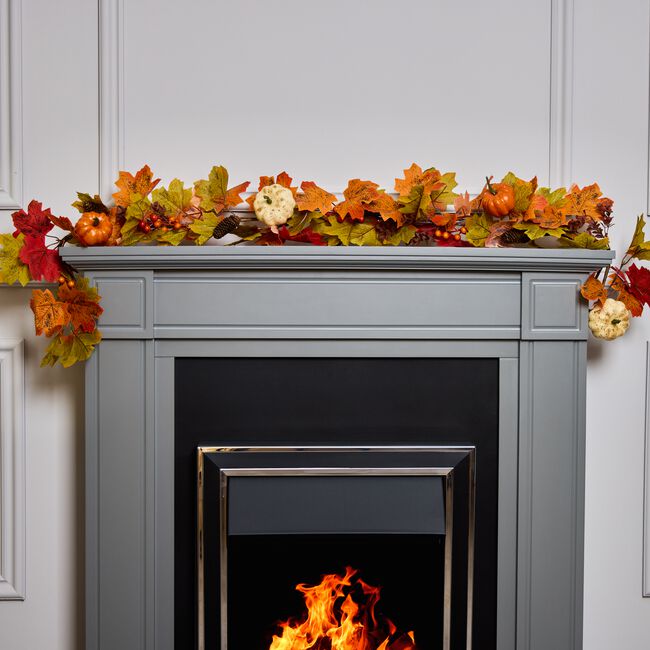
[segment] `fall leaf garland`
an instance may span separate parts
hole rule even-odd
[[[331,246],[427,245],[496,247],[529,244],[543,237],[556,238],[561,246],[580,248],[609,248],[608,232],[612,219],[612,200],[602,196],[599,185],[554,189],[538,187],[537,177],[527,181],[510,172],[498,182],[489,177],[482,191],[473,199],[467,192],[457,193],[456,174],[412,163],[394,182],[393,195],[370,180],[350,179],[341,199],[309,179],[296,184],[286,172],[259,178],[258,191],[275,183],[291,190],[297,207],[284,225],[272,229],[249,214],[231,211],[242,203],[250,182],[231,184],[227,168],[215,165],[206,177],[188,186],[175,178],[164,188],[147,165],[135,173],[120,171],[112,204],[105,204],[100,196],[80,192],[72,205],[82,216],[92,214],[103,229],[102,238],[88,239],[68,217],[54,215],[38,201],[31,201],[27,208],[13,213],[14,233],[0,234],[0,281],[25,285],[32,280],[58,283],[58,288],[35,289],[31,303],[37,333],[53,338],[42,365],[61,363],[64,367],[88,358],[101,337],[96,325],[102,310],[96,290],[58,255],[62,245],[85,245],[95,241],[112,247],[152,243],[175,246],[185,243],[204,244],[214,237],[234,234],[232,244],[283,245],[286,241]],[[639,315],[650,300],[650,270],[628,263],[633,259],[650,259],[650,242],[645,241],[641,216],[625,261],[602,280],[594,275],[583,286],[583,297],[600,305],[612,294],[634,315]],[[492,207],[498,190],[503,194],[498,209]],[[50,234],[55,226],[64,232],[62,237]],[[244,199],[252,209],[255,194]]]

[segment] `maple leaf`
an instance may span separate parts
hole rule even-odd
[[[276,183],[291,190],[295,198],[297,191],[298,187],[291,186],[292,181],[293,179],[284,171],[277,175]]]
[[[7,233],[8,234],[0,234],[0,271],[1,281],[7,284],[13,284],[17,282],[23,286],[27,285],[32,278],[30,274],[28,265],[21,260],[19,255],[25,241],[25,236],[19,233],[17,237]]]
[[[603,283],[592,274],[591,274],[581,287],[580,292],[585,299],[589,301],[596,301],[603,305],[608,295],[607,290]]]
[[[542,210],[545,205],[549,204],[555,207],[560,207],[563,205],[566,193],[566,188],[562,187],[552,191],[550,188],[543,187],[539,187],[536,192],[536,198],[541,198],[545,201],[541,208]]]
[[[74,231],[74,226],[70,220],[70,219],[64,216],[59,216],[51,215],[50,219],[54,225],[60,228],[65,231],[72,232]]]
[[[552,229],[544,228],[533,222],[521,222],[515,224],[514,228],[524,231],[531,241],[542,238],[546,235],[558,238],[565,234],[565,230],[560,227]]]
[[[574,248],[594,249],[599,250],[605,250],[609,249],[609,237],[597,238],[587,232],[581,232],[574,236],[563,236],[560,241],[564,245]]]
[[[467,229],[466,240],[476,247],[484,247],[486,239],[489,237],[494,221],[482,213],[468,217],[465,221],[465,226]]]
[[[353,220],[364,221],[366,211],[380,214],[383,220],[393,219],[400,226],[405,218],[398,208],[397,204],[388,194],[379,190],[379,186],[371,181],[363,181],[359,179],[352,179],[343,194],[345,200],[336,205],[334,209],[342,219],[348,216]]]
[[[582,217],[596,221],[602,220],[602,212],[598,209],[598,205],[601,195],[601,191],[598,185],[594,183],[581,189],[576,184],[570,188],[570,192],[566,195],[564,204],[561,209],[566,215],[574,217]]]
[[[200,207],[205,212],[213,211],[219,213],[228,207],[237,205],[243,201],[240,194],[246,190],[249,184],[248,181],[240,184],[233,188],[228,189],[228,182],[229,178],[227,169],[222,166],[214,166],[209,173],[208,180],[200,180],[195,182],[194,186],[196,194],[200,199]]]
[[[42,203],[35,200],[31,200],[28,206],[28,211],[20,210],[13,213],[12,217],[15,228],[14,237],[20,233],[29,236],[46,235],[53,227],[51,220],[51,211],[49,208],[45,210],[42,209]]]
[[[567,224],[567,218],[563,211],[549,204],[544,207],[542,211],[537,213],[536,216],[535,223],[542,228],[551,230],[559,228]]]
[[[318,211],[324,215],[331,211],[333,206],[337,199],[335,195],[321,188],[311,181],[303,181],[300,186],[303,193],[296,196],[296,201],[298,210],[311,212]]]
[[[634,317],[641,316],[643,311],[643,303],[625,289],[621,288],[618,292],[616,299],[624,303],[626,307]]]
[[[291,241],[304,243],[308,243],[314,245],[327,245],[327,241],[323,239],[322,235],[308,227],[293,235],[286,226],[281,226],[278,232],[279,237],[284,241]]]
[[[79,361],[87,360],[92,354],[96,345],[101,341],[101,332],[96,329],[92,332],[87,333],[85,332],[68,334],[58,333],[49,345],[41,362],[41,367],[48,366],[53,366],[58,363],[67,368]]]
[[[417,232],[417,227],[409,224],[398,228],[393,232],[383,237],[381,243],[384,245],[388,245],[397,246],[403,244],[409,244]]]
[[[49,337],[63,329],[68,323],[70,317],[66,305],[58,300],[49,289],[42,290],[36,289],[32,291],[32,298],[30,301],[30,306],[34,314],[34,320],[36,335],[44,334]]]
[[[62,263],[57,249],[48,249],[45,244],[45,235],[31,235],[25,237],[25,242],[19,253],[20,260],[28,265],[30,274],[34,280],[44,280],[48,282],[56,282],[62,272]]]
[[[458,217],[465,217],[471,215],[471,201],[469,193],[466,192],[457,196],[454,200],[454,209]]]
[[[328,225],[322,226],[322,233],[335,237],[344,245],[380,245],[375,225],[370,220],[366,223],[360,223],[346,220],[340,223],[334,215],[327,217]]]
[[[88,279],[82,276],[77,276],[74,287],[69,287],[65,284],[60,287],[58,291],[58,299],[64,303],[70,318],[70,324],[76,332],[91,332],[95,330],[96,326],[96,322],[103,312],[103,308],[99,304],[100,298],[96,288],[92,287]]]
[[[185,188],[183,182],[178,179],[173,179],[169,184],[168,188],[162,187],[156,189],[152,191],[151,201],[159,204],[164,209],[166,216],[175,217],[184,212],[192,207],[192,188]]]
[[[650,260],[650,241],[645,241],[645,235],[644,230],[646,222],[643,213],[637,219],[634,233],[630,244],[625,255],[630,256],[640,260]]]
[[[198,236],[195,243],[198,245],[204,245],[213,236],[214,228],[222,221],[224,217],[210,213],[206,213],[201,218],[195,220],[190,224],[189,229]]]
[[[115,184],[119,191],[113,194],[113,198],[117,206],[123,207],[127,207],[134,201],[136,196],[140,198],[146,197],[155,187],[159,183],[160,179],[153,180],[153,174],[148,165],[144,165],[134,176],[130,173],[125,171],[119,171],[119,177]]]
[[[440,172],[433,167],[423,171],[421,167],[414,162],[409,168],[404,170],[404,179],[395,178],[395,191],[399,193],[400,197],[407,197],[413,188],[421,185],[426,193],[430,193],[436,183],[440,180],[441,176]]]
[[[630,293],[640,301],[643,305],[650,305],[650,270],[644,267],[638,267],[634,264],[631,264],[625,273]]]
[[[98,194],[91,196],[90,194],[86,193],[77,192],[78,200],[70,205],[75,208],[81,213],[89,212],[108,213],[108,208]]]
[[[140,222],[146,218],[151,212],[151,203],[149,199],[138,195],[133,195],[131,203],[126,210],[124,223],[121,227],[121,236],[122,238],[121,245],[126,246],[134,245],[147,238],[147,235],[138,229]]]

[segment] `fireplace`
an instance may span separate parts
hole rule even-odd
[[[249,650],[354,649],[377,650],[536,650],[580,650],[581,633],[586,311],[577,296],[582,278],[608,260],[609,251],[404,249],[400,250],[288,248],[280,249],[71,249],[63,255],[96,282],[106,308],[101,325],[105,339],[87,366],[86,485],[86,649],[91,650]]]

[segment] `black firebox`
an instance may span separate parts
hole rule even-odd
[[[323,650],[334,646],[333,635],[350,632],[339,625],[356,617],[359,634],[370,634],[369,650],[444,650],[473,648],[496,649],[496,581],[498,454],[498,361],[491,359],[205,358],[176,360],[175,577],[175,647],[214,650],[267,650],[300,647],[286,640],[293,634],[312,633],[317,612],[329,619],[327,636],[313,646]],[[314,601],[314,595],[331,596],[330,611]]]

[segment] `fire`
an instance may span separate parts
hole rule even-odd
[[[357,570],[347,567],[344,576],[333,574],[323,576],[321,583],[314,586],[300,584],[295,588],[303,594],[307,613],[305,619],[299,622],[288,621],[280,624],[282,632],[280,636],[274,634],[270,650],[306,650],[312,648],[316,650],[416,650],[413,632],[398,633],[394,624],[389,619],[377,620],[375,607],[380,598],[380,588],[371,586],[356,576]]]

